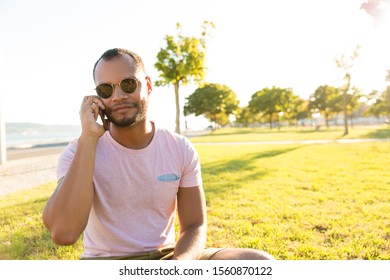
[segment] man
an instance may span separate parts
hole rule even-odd
[[[83,232],[84,259],[273,259],[267,253],[246,249],[204,249],[206,241],[206,208],[199,161],[197,152],[186,138],[163,129],[147,119],[147,108],[149,96],[152,91],[152,81],[146,74],[142,59],[135,53],[122,49],[113,49],[105,52],[96,63],[93,72],[97,95],[84,97],[80,110],[82,133],[76,141],[72,142],[60,157],[57,170],[58,186],[45,207],[43,214],[44,225],[50,230],[53,242],[62,245],[74,244]],[[176,209],[178,214],[180,229],[180,235],[176,243],[174,225]],[[103,126],[96,121],[103,111],[107,118],[103,117]],[[109,129],[105,131],[106,121]]]

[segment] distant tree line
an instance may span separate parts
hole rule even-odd
[[[307,100],[294,93],[291,88],[282,88],[278,87],[264,88],[256,92],[252,95],[248,105],[240,108],[235,92],[225,85],[215,84],[208,83],[195,90],[195,92],[188,97],[184,109],[185,116],[192,114],[196,116],[202,115],[217,126],[229,125],[232,114],[235,118],[235,123],[240,125],[246,127],[256,124],[262,124],[267,123],[271,129],[276,123],[279,128],[281,120],[291,126],[299,124],[301,120],[308,119],[320,114],[324,117],[326,127],[329,128],[329,122],[332,117],[343,112],[343,89],[321,84]],[[390,120],[390,85],[384,92],[374,91],[367,95],[365,95],[358,89],[354,87],[348,91],[346,107],[348,115],[351,119],[358,116],[385,116]]]
[[[206,40],[210,30],[216,27],[212,22],[205,21],[201,27],[202,31],[199,37],[190,37],[182,35],[181,24],[177,23],[177,36],[165,36],[166,45],[160,49],[157,55],[157,61],[154,65],[159,73],[159,78],[154,85],[159,86],[173,85],[175,94],[176,110],[176,132],[180,133],[180,117],[179,90],[181,85],[185,85],[191,81],[198,85],[197,89],[188,97],[184,106],[184,116],[193,114],[196,116],[203,115],[213,124],[213,128],[224,126],[230,123],[235,119],[234,123],[245,127],[257,124],[268,124],[271,129],[276,124],[280,130],[282,122],[291,126],[299,124],[303,120],[317,117],[321,114],[325,120],[325,124],[329,129],[329,121],[335,114],[342,114],[344,118],[344,135],[348,134],[348,119],[358,116],[386,116],[390,121],[390,86],[383,92],[375,91],[365,95],[357,88],[351,86],[351,76],[350,71],[359,53],[359,45],[350,56],[343,55],[335,61],[337,65],[344,73],[344,84],[338,88],[328,85],[320,85],[310,96],[307,101],[293,92],[293,88],[282,88],[278,87],[264,88],[254,93],[247,106],[239,107],[237,96],[228,86],[214,83],[204,83],[204,79],[207,68],[205,66]],[[390,81],[390,70],[386,81]]]

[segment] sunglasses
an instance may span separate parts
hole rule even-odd
[[[138,79],[134,78],[126,78],[121,81],[117,84],[105,83],[98,85],[95,89],[98,96],[104,99],[106,99],[112,96],[114,89],[115,85],[119,85],[123,92],[130,94],[135,92],[138,86]]]

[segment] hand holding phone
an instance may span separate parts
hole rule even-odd
[[[80,116],[82,128],[82,134],[99,137],[103,135],[105,131],[109,129],[109,122],[106,118],[104,111],[105,107],[99,97],[93,96],[85,96],[82,103],[80,110]],[[101,121],[98,120],[100,115]]]
[[[108,119],[107,119],[105,115],[104,110],[100,109],[99,110],[99,115],[101,119],[103,127],[105,130],[105,131],[109,130],[110,123]]]

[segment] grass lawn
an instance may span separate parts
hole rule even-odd
[[[258,248],[269,252],[279,259],[390,259],[390,180],[388,168],[390,164],[390,143],[358,143],[348,145],[344,144],[298,145],[282,145],[264,146],[260,145],[232,146],[199,146],[198,150],[202,158],[204,183],[206,192],[209,215],[209,246],[224,246]]]
[[[283,127],[280,131],[276,128],[271,130],[268,128],[225,128],[200,136],[191,138],[191,141],[195,143],[210,142],[247,142],[270,141],[304,140],[329,140],[346,139],[369,138],[385,138],[390,139],[390,127],[387,125],[375,126],[377,127],[367,126],[358,126],[349,128],[349,134],[343,137],[344,127],[330,127],[330,129],[321,128],[321,129],[317,131],[310,127],[290,128]]]
[[[390,142],[375,142],[375,143],[293,145],[196,145],[201,158],[204,184],[207,202],[209,231],[207,246],[222,247],[239,247],[256,248],[267,251],[279,259],[293,260],[302,259],[351,259],[390,260],[390,179],[388,166],[390,166]],[[54,246],[41,221],[41,213],[45,203],[54,188],[54,183],[0,197],[0,259],[78,259],[82,251],[80,239],[73,247]],[[284,132],[270,136],[262,132],[241,133],[245,142],[255,134],[279,140]],[[375,134],[387,137],[387,129],[376,131],[364,131],[362,135]],[[230,134],[225,132],[225,136],[238,137],[237,134]],[[320,139],[331,136],[325,133]]]
[[[47,200],[52,193],[55,187],[55,182],[40,186],[39,187],[21,191],[1,197],[0,198],[0,259],[22,259],[26,260],[33,259],[79,259],[82,249],[82,245],[80,239],[74,246],[57,246],[51,242],[50,235],[44,226],[41,217],[43,208]]]

